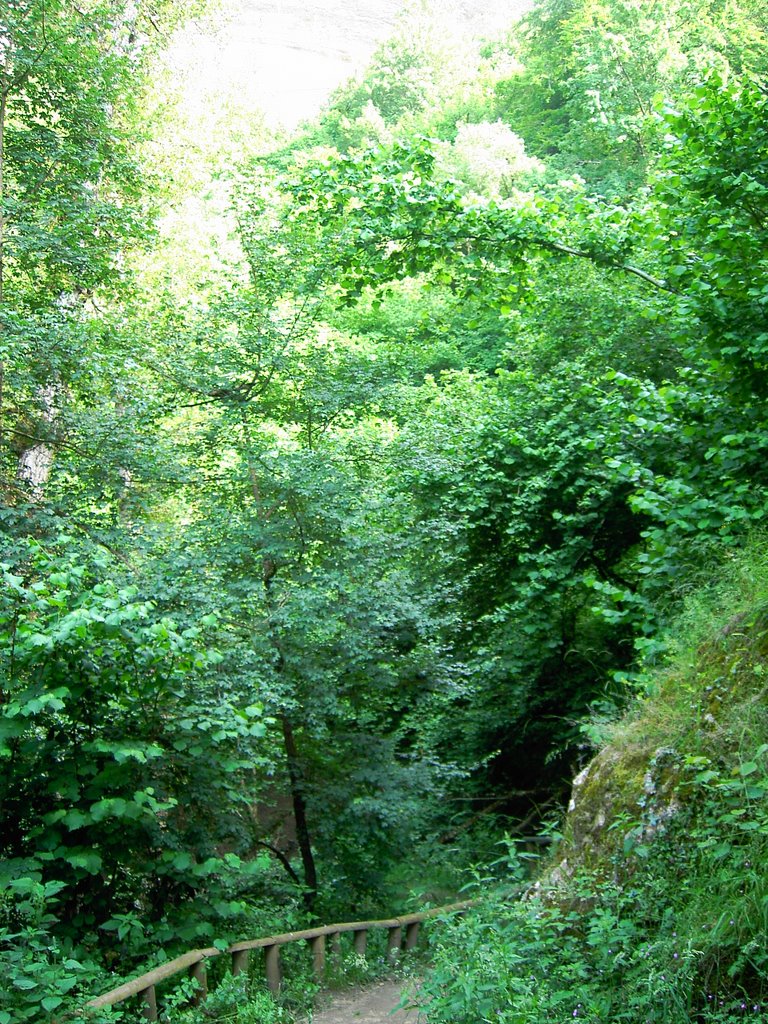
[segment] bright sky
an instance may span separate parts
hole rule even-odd
[[[466,42],[467,35],[488,35],[505,27],[532,0],[221,0],[223,14],[180,32],[165,60],[173,80],[158,99],[170,101],[170,111],[158,136],[156,158],[177,181],[178,191],[160,222],[165,248],[158,247],[156,264],[147,264],[148,279],[154,275],[164,282],[168,266],[184,266],[186,271],[172,284],[179,297],[198,295],[198,281],[215,279],[244,264],[236,227],[233,221],[228,181],[209,172],[219,162],[236,164],[258,148],[263,114],[271,125],[290,129],[319,112],[335,88],[355,73],[363,71],[377,46],[393,34],[398,14],[406,8],[439,10],[438,26]]]
[[[292,127],[318,111],[332,91],[355,72],[363,69],[377,45],[390,36],[398,13],[408,4],[423,0],[225,0],[226,17],[218,31],[188,29],[174,48],[172,62],[187,81],[188,100],[194,104],[215,93],[237,96],[244,107],[263,110],[270,121]],[[510,22],[525,0],[435,0],[447,17],[465,29],[479,34],[492,32]]]

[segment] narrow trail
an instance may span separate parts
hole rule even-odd
[[[360,988],[334,994],[331,1005],[325,1009],[313,1015],[311,1024],[417,1024],[419,1017],[417,1009],[393,1011],[399,1004],[404,987],[403,981],[386,980]]]

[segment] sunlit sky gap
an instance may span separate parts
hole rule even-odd
[[[289,128],[317,113],[335,88],[356,72],[362,70],[378,44],[392,34],[398,14],[408,5],[408,0],[225,0],[221,19],[191,27],[181,34],[171,51],[170,61],[184,80],[189,104],[205,103],[206,96],[234,96],[242,107],[263,111],[269,121]],[[526,4],[523,0],[438,0],[439,9],[457,33],[489,34],[506,26]]]

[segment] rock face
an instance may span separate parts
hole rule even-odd
[[[377,46],[394,33],[398,17],[408,5],[405,0],[225,0],[218,31],[191,29],[179,35],[170,61],[177,74],[190,79],[185,89],[191,102],[212,102],[215,95],[235,97],[251,109],[263,111],[269,121],[292,129],[303,119],[316,115],[333,90],[355,73],[363,70]],[[468,0],[436,0],[434,6],[458,32],[477,36],[499,31],[530,6],[531,0],[488,0],[481,4]]]
[[[577,865],[604,869],[619,846],[647,844],[681,810],[691,794],[692,772],[683,773],[686,762],[719,766],[721,772],[738,771],[745,743],[745,726],[756,726],[765,714],[768,672],[768,610],[762,605],[732,617],[725,626],[711,632],[696,648],[659,676],[657,693],[626,719],[608,744],[574,780],[564,839],[552,877],[553,882],[572,874]]]
[[[666,747],[651,749],[639,743],[622,747],[609,744],[574,778],[566,822],[565,835],[557,862],[549,875],[549,881],[554,884],[569,877],[577,866],[589,868],[610,863],[610,855],[631,834],[633,843],[639,844],[650,840],[680,809],[680,756],[674,749]]]
[[[752,612],[738,614],[658,677],[658,690],[620,724],[610,741],[574,779],[564,834],[555,865],[541,882],[543,887],[567,880],[580,866],[606,874],[612,870],[616,852],[646,845],[680,812],[692,793],[693,773],[684,770],[687,764],[717,765],[722,772],[736,771],[742,757],[745,723],[755,724],[765,714],[768,672],[768,612],[762,606]]]

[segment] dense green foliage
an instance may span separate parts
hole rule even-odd
[[[434,968],[424,985],[430,1020],[449,1022],[499,1021],[680,1022],[723,1022],[764,1019],[766,996],[766,818],[768,731],[765,698],[766,658],[766,551],[756,543],[727,570],[722,583],[692,599],[670,638],[675,652],[664,669],[654,675],[650,692],[623,721],[607,728],[607,743],[581,783],[551,870],[537,889],[511,904],[505,893],[433,938]],[[464,967],[458,980],[455,965],[459,959]],[[512,878],[520,863],[510,863]]]
[[[499,827],[527,836],[593,751],[591,716],[613,716],[649,683],[684,599],[718,575],[764,518],[766,502],[768,124],[766,15],[756,2],[542,0],[500,39],[459,43],[417,4],[363,74],[340,89],[317,120],[278,140],[260,124],[202,132],[183,125],[157,60],[165,35],[206,3],[12,0],[0,12],[0,572],[0,885],[0,961],[10,982],[0,995],[0,1023],[48,1020],[135,967],[185,948],[318,919],[386,912],[416,884],[433,899],[456,887],[467,860],[492,856]],[[721,1020],[761,996],[760,921],[732,914],[738,934],[711,928],[701,893],[712,876],[726,904],[741,862],[761,863],[764,736],[756,715],[740,746],[719,731],[709,745],[668,721],[653,749],[673,748],[691,798],[674,827],[646,845],[643,816],[616,831],[628,841],[569,879],[566,895],[518,906],[489,950],[482,920],[466,921],[436,951],[435,1020]],[[452,987],[451,959],[462,942],[472,949],[476,986]],[[648,999],[669,955],[685,966],[651,1012]],[[752,867],[744,885],[758,906],[763,874]],[[687,883],[670,892],[683,854]]]

